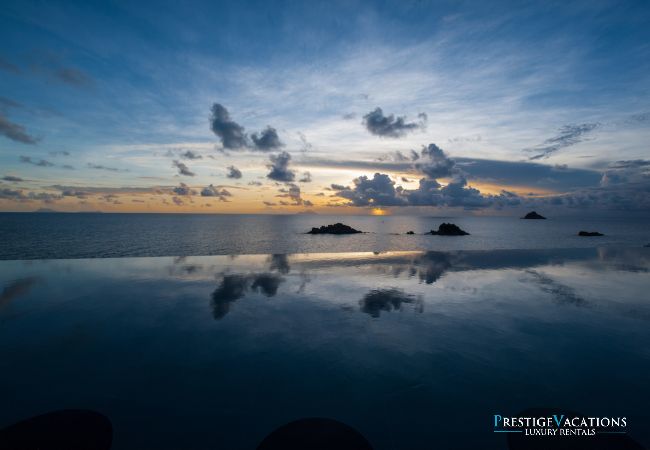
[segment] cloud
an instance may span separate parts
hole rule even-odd
[[[271,171],[267,174],[267,178],[277,181],[284,182],[293,182],[295,179],[295,172],[289,169],[289,164],[291,159],[291,155],[285,151],[278,154],[270,156],[271,165],[267,165]]]
[[[299,186],[295,184],[291,183],[285,188],[279,189],[280,194],[276,195],[276,197],[283,198],[288,198],[291,202],[292,205],[298,205],[313,206],[312,201],[302,199],[301,194],[301,190]],[[288,205],[287,201],[282,204]]]
[[[332,185],[332,189],[337,190],[336,196],[349,200],[351,205],[356,206],[403,206],[407,204],[406,199],[400,196],[398,192],[395,188],[395,183],[385,174],[375,173],[371,180],[366,176],[361,176],[353,180],[354,188],[349,188],[338,185]]]
[[[585,123],[576,125],[566,125],[560,128],[557,135],[544,141],[541,145],[530,149],[526,149],[527,152],[534,152],[535,154],[528,159],[533,160],[546,159],[561,149],[575,145],[585,140],[589,134],[601,126],[601,123]]]
[[[422,148],[418,161],[422,161],[415,164],[416,168],[425,174],[430,178],[435,179],[451,176],[457,168],[454,161],[446,156],[443,150],[438,147],[437,145],[432,143],[428,146]]]
[[[5,175],[7,176],[2,177],[2,180],[10,182],[20,182],[24,181],[22,178],[10,175]]]
[[[282,142],[281,142],[277,133],[276,129],[269,126],[260,133],[261,134],[253,133],[251,136],[252,141],[255,148],[261,151],[268,151],[272,150],[277,149],[283,146]]]
[[[270,126],[258,133],[254,133],[249,137],[245,131],[244,127],[232,120],[228,111],[224,106],[218,103],[214,103],[212,107],[212,112],[210,120],[211,129],[221,140],[223,148],[227,150],[243,150],[269,151],[277,149],[283,146],[276,129]]]
[[[214,187],[211,183],[210,185],[202,189],[200,195],[204,197],[217,197],[221,201],[227,202],[228,201],[227,197],[232,197],[232,194],[227,190],[222,188]]]
[[[492,206],[500,207],[517,205],[521,203],[521,199],[514,194],[502,192],[498,195],[484,195],[478,190],[469,186],[465,172],[434,143],[422,148],[416,159],[415,168],[426,176],[420,180],[418,188],[411,190],[396,185],[389,175],[377,172],[371,179],[366,176],[361,176],[353,180],[353,187],[334,185],[330,186],[337,197],[349,200],[348,205],[362,207],[387,206],[437,206],[460,207],[471,209]],[[436,178],[451,178],[445,186],[438,182]]]
[[[23,126],[10,121],[9,119],[2,114],[0,114],[0,134],[13,141],[22,143],[27,144],[35,144],[40,140],[28,134]]]
[[[101,170],[113,172],[119,172],[123,171],[125,172],[129,171],[124,169],[124,170],[112,167],[105,166],[99,164],[87,163],[86,167],[92,169],[97,170]]]
[[[372,134],[382,137],[398,138],[403,136],[407,133],[414,130],[424,128],[426,124],[427,118],[426,114],[422,113],[419,114],[420,122],[406,122],[406,117],[396,117],[392,114],[385,116],[381,108],[377,107],[376,109],[363,116],[363,121],[368,131]]]
[[[202,159],[201,155],[191,150],[187,150],[187,151],[181,153],[180,156],[183,159],[194,160],[198,159]]]
[[[195,173],[190,170],[185,164],[177,160],[173,160],[172,167],[174,167],[178,169],[178,173],[181,175],[186,176],[195,176]]]
[[[51,167],[55,165],[47,160],[41,159],[37,161],[28,156],[20,156],[20,162],[27,164],[29,164],[41,167]]]
[[[172,192],[177,195],[183,196],[187,196],[196,195],[196,191],[191,189],[188,185],[184,183],[180,183],[179,186],[172,188]]]
[[[21,202],[28,201],[42,201],[46,203],[51,203],[62,198],[62,195],[48,193],[46,192],[28,192],[26,195],[22,189],[17,190],[13,190],[8,188],[0,189],[0,199],[12,200]]]
[[[301,179],[299,179],[299,182],[307,183],[312,181],[312,177],[310,172],[309,171],[305,171],[307,172],[304,172]]]
[[[228,169],[227,178],[235,179],[239,179],[242,178],[242,172],[237,168],[233,165],[232,165],[227,168]]]
[[[247,140],[244,128],[230,118],[229,113],[225,107],[218,103],[214,103],[212,107],[212,114],[210,120],[211,129],[221,140],[222,144],[225,149],[238,149],[247,147]]]
[[[89,192],[76,190],[72,189],[66,189],[61,192],[62,196],[67,197],[75,197],[83,199],[87,198],[90,194]]]

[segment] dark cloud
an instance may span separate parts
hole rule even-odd
[[[284,182],[293,182],[295,179],[295,172],[289,169],[289,164],[291,159],[291,155],[285,151],[278,154],[269,156],[271,164],[268,166],[271,171],[267,174],[267,178],[277,181]]]
[[[114,172],[119,172],[123,171],[125,172],[128,170],[122,170],[117,168],[105,166],[99,164],[87,163],[86,167],[92,169],[96,170],[100,170]]]
[[[228,178],[234,179],[238,179],[242,178],[242,172],[237,168],[233,165],[232,165],[228,167],[227,179]]]
[[[29,164],[41,167],[50,167],[54,166],[54,164],[48,161],[43,159],[38,160],[32,160],[32,158],[28,156],[20,156],[20,162],[27,164]]]
[[[559,129],[559,133],[555,136],[546,140],[540,145],[534,148],[526,149],[527,152],[537,153],[528,159],[533,160],[546,159],[556,152],[564,148],[572,146],[585,140],[589,134],[601,126],[601,123],[586,123],[575,125],[565,125]]]
[[[388,289],[382,289],[372,290],[365,295],[359,302],[361,311],[375,318],[380,317],[381,312],[397,311],[401,309],[402,304],[418,304],[417,311],[422,312],[422,300],[410,294],[406,294],[402,289],[390,288]]]
[[[200,194],[204,197],[216,197],[221,201],[228,202],[228,197],[232,197],[232,194],[227,190],[222,188],[214,187],[211,183],[210,185],[202,189]]]
[[[54,194],[46,192],[31,192],[25,193],[22,189],[14,190],[8,188],[4,188],[0,190],[0,199],[12,200],[21,202],[30,201],[41,201],[45,203],[51,203],[62,198],[62,195]]]
[[[7,175],[3,177],[2,180],[10,182],[20,182],[24,181],[22,178],[10,175]]]
[[[404,136],[408,132],[424,127],[426,123],[427,118],[426,114],[422,113],[418,115],[420,122],[406,122],[406,117],[396,117],[392,114],[385,116],[381,108],[379,107],[363,116],[365,126],[369,132],[377,136],[397,138]]]
[[[442,149],[440,149],[437,145],[432,143],[428,146],[422,148],[418,161],[422,161],[415,164],[415,167],[420,171],[432,179],[447,177],[451,176],[456,171],[455,163],[452,159],[448,158]]]
[[[409,190],[399,186],[387,174],[375,173],[372,179],[362,176],[353,180],[354,187],[349,187],[338,185],[331,185],[337,197],[347,199],[350,206],[437,206],[460,207],[468,209],[481,208],[491,206],[501,207],[518,205],[521,201],[517,196],[511,193],[502,193],[498,195],[484,195],[478,190],[469,186],[465,172],[434,143],[422,149],[416,160],[414,167],[426,177],[420,179],[418,189]],[[439,183],[436,178],[449,178],[446,186]]]
[[[338,185],[332,185],[332,189],[337,190],[337,196],[349,200],[351,205],[356,206],[403,206],[407,204],[406,198],[401,197],[395,187],[395,183],[385,174],[375,173],[371,180],[366,176],[361,176],[353,180],[354,188],[348,188]]]
[[[247,184],[253,186],[261,186],[264,184],[258,181],[251,181]]]
[[[82,199],[83,199],[87,198],[90,194],[90,193],[83,191],[71,189],[66,189],[61,192],[61,194],[65,197],[76,197]]]
[[[22,143],[27,144],[35,144],[40,140],[34,137],[27,133],[26,129],[23,126],[10,121],[9,119],[2,114],[0,114],[0,134],[13,141]]]
[[[244,128],[235,122],[231,120],[229,113],[225,107],[218,103],[214,103],[212,107],[212,114],[210,120],[211,129],[221,140],[222,144],[225,149],[238,149],[247,147],[248,144],[246,134]]]
[[[196,191],[190,188],[187,184],[183,183],[180,183],[179,186],[172,188],[172,192],[177,195],[183,196],[187,196],[196,195]]]
[[[263,201],[263,204],[268,207],[275,206],[277,206],[277,203],[273,202],[265,201]]]
[[[223,148],[227,150],[234,150],[245,149],[257,151],[270,151],[282,147],[283,145],[275,128],[268,126],[259,133],[254,133],[249,137],[245,131],[245,128],[232,120],[226,108],[222,105],[218,103],[214,103],[212,107],[212,112],[210,120],[211,129],[221,140]]]
[[[185,164],[177,160],[173,160],[172,167],[174,167],[178,169],[178,171],[179,175],[188,176],[195,176],[195,173],[190,170]]]
[[[70,152],[66,151],[53,151],[49,152],[50,155],[55,157],[58,156],[70,156]]]
[[[275,150],[283,146],[282,142],[281,142],[277,133],[276,129],[269,126],[260,133],[261,134],[253,133],[251,137],[254,147],[258,150],[265,151]]]
[[[279,189],[280,194],[277,195],[277,197],[290,199],[292,205],[301,205],[312,206],[311,202],[307,200],[303,200],[301,196],[301,190],[299,186],[295,184],[291,183],[285,187]]]
[[[201,155],[190,150],[187,150],[187,151],[180,153],[180,157],[183,159],[191,160],[202,159]]]

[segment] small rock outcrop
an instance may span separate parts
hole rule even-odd
[[[528,213],[521,219],[546,219],[546,218],[534,211]]]
[[[414,231],[409,231],[405,234],[409,235],[413,235],[415,234]]]
[[[469,235],[469,233],[461,229],[457,225],[450,223],[443,223],[439,226],[438,231],[431,230],[429,234],[435,235],[454,236],[458,236]]]
[[[578,236],[590,237],[593,236],[605,236],[602,233],[594,231],[595,232],[584,231],[580,231],[578,234]]]
[[[357,230],[347,225],[341,223],[337,223],[332,225],[322,226],[319,228],[314,227],[306,234],[351,234],[362,233],[362,231]]]

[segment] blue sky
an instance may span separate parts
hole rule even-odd
[[[427,214],[436,211],[476,214],[514,214],[531,207],[570,212],[586,210],[643,210],[650,207],[649,149],[650,125],[650,6],[645,2],[353,2],[8,2],[0,13],[0,155],[0,209],[29,211],[44,207],[59,210],[206,212],[301,212]],[[234,128],[241,131],[241,145],[232,147],[220,132]],[[227,113],[216,122],[210,111],[216,103]]]

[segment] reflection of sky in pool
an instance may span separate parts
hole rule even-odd
[[[23,261],[0,261],[0,426],[47,411],[65,408],[87,408],[107,414],[114,426],[114,448],[253,448],[274,428],[300,417],[318,416],[339,419],[363,433],[376,448],[505,448],[505,437],[491,433],[492,414],[513,414],[531,407],[567,408],[593,415],[627,415],[629,434],[642,444],[649,445],[650,351],[650,249],[601,248],[560,251],[418,252],[209,257]]]

